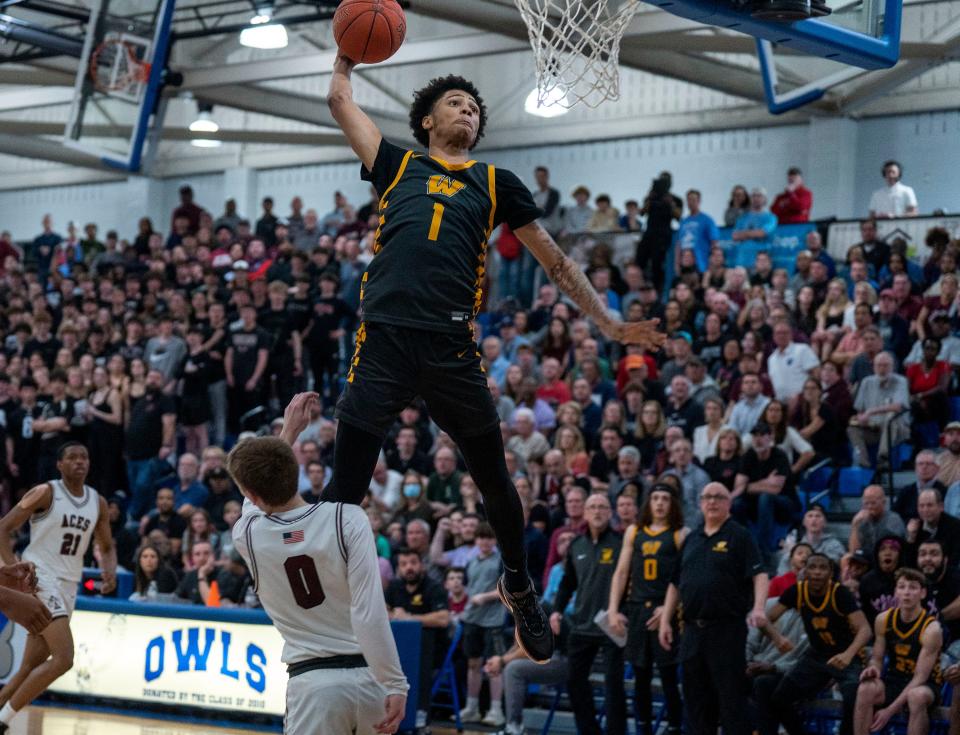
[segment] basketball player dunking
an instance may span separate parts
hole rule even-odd
[[[14,716],[73,666],[74,644],[69,625],[83,568],[83,559],[92,539],[96,539],[101,555],[103,594],[109,594],[115,587],[116,556],[111,534],[106,500],[85,483],[91,465],[87,449],[80,443],[68,442],[58,450],[57,468],[62,478],[41,484],[28,491],[23,498],[0,522],[0,538],[6,539],[29,519],[30,523],[30,542],[22,555],[24,561],[36,565],[37,581],[37,596],[49,609],[53,620],[38,633],[30,631],[20,668],[0,692],[0,733],[6,732]],[[17,561],[8,543],[0,543],[0,557],[5,565],[15,565]]]
[[[311,421],[311,409],[320,401],[316,392],[297,394],[286,409],[281,437],[253,438],[241,441],[230,453],[226,465],[246,498],[242,516],[232,531],[235,546],[247,562],[261,601],[284,640],[282,659],[289,673],[284,724],[285,735],[312,735],[317,732],[366,734],[395,732],[403,717],[408,684],[402,671],[387,615],[372,529],[364,511],[359,506],[325,502],[310,506],[297,492],[299,467],[290,446]]]
[[[353,101],[350,76],[355,63],[340,55],[335,64],[328,99],[331,111],[363,165],[360,177],[371,182],[380,194],[380,223],[373,248],[375,255],[361,281],[362,318],[345,390],[336,409],[339,420],[333,478],[323,495],[326,499],[359,504],[364,497],[386,433],[400,411],[418,395],[425,400],[431,417],[457,444],[480,491],[501,550],[504,572],[497,589],[515,619],[517,644],[533,660],[546,663],[553,650],[553,635],[536,598],[526,568],[521,503],[506,467],[498,415],[487,385],[471,326],[481,306],[488,238],[494,228],[505,221],[557,284],[610,340],[656,348],[663,340],[654,321],[626,323],[613,319],[581,269],[569,259],[536,221],[540,213],[527,189],[513,173],[469,158],[487,123],[485,104],[473,84],[457,75],[436,79],[415,94],[409,118],[414,136],[427,153],[402,149],[385,140],[374,123]]]

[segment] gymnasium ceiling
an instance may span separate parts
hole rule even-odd
[[[576,108],[565,116],[546,120],[523,112],[523,101],[534,85],[533,63],[525,28],[511,0],[409,0],[407,41],[398,55],[377,67],[359,67],[354,94],[390,138],[409,139],[405,117],[412,90],[438,74],[455,72],[473,78],[484,93],[491,115],[483,147],[488,149],[661,134],[800,123],[814,116],[872,117],[960,108],[960,27],[960,0],[904,0],[902,61],[892,69],[866,73],[828,92],[821,101],[777,118],[767,112],[752,38],[695,23],[646,5],[630,26],[621,48],[621,99],[594,110]],[[330,117],[324,98],[334,53],[329,17],[334,1],[278,0],[277,18],[302,18],[288,29],[291,41],[285,50],[261,51],[240,47],[236,25],[250,19],[252,3],[217,0],[179,0],[170,68],[183,73],[183,85],[169,90],[163,139],[149,173],[158,177],[184,176],[244,166],[262,169],[351,159]],[[68,112],[78,62],[69,56],[35,55],[0,38],[0,190],[118,179],[117,175],[90,164],[58,143]],[[0,13],[73,35],[80,34],[84,4],[79,0],[0,0]],[[842,68],[832,62],[796,55],[777,55],[778,74],[786,90]],[[220,124],[221,147],[204,149],[191,146],[188,125],[196,116],[198,101],[213,104],[213,118]],[[124,124],[93,112],[88,121],[109,136],[123,136]],[[123,0],[128,7],[149,9],[149,0]]]

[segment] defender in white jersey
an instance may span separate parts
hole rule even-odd
[[[403,717],[408,689],[388,621],[373,535],[367,516],[359,506],[325,502],[309,506],[297,492],[299,470],[291,446],[310,421],[311,408],[320,399],[316,393],[300,393],[287,406],[281,438],[250,438],[239,443],[230,453],[226,465],[246,498],[241,519],[233,526],[234,545],[248,563],[260,600],[284,639],[283,659],[289,674],[284,732],[288,735],[395,733]]]
[[[94,537],[100,550],[104,594],[115,589],[116,558],[109,522],[107,503],[95,490],[85,484],[90,464],[87,449],[80,443],[68,442],[58,450],[57,468],[62,478],[33,487],[0,522],[0,537],[7,538],[29,519],[31,526],[31,541],[23,553],[23,561],[35,564],[37,577],[36,596],[48,607],[52,621],[37,634],[32,632],[28,637],[20,669],[0,691],[0,733],[4,733],[13,717],[58,678],[72,668],[74,645],[69,625],[83,568],[83,558]],[[5,565],[15,565],[17,561],[9,545],[0,543],[0,557]]]

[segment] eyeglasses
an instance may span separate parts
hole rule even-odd
[[[714,502],[712,501],[720,502],[727,501],[731,498],[727,495],[717,493],[715,494],[705,494],[700,497],[701,502]]]

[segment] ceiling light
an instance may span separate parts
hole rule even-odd
[[[208,139],[204,139],[199,138],[191,140],[191,145],[195,147],[202,148],[214,148],[219,147],[223,144],[220,140]]]
[[[203,109],[201,106],[197,119],[190,123],[189,128],[190,132],[207,133],[214,133],[219,130],[219,126],[212,118],[211,113],[211,109]]]
[[[551,118],[561,116],[569,112],[569,103],[565,92],[560,86],[555,86],[548,92],[545,100],[541,103],[539,97],[539,90],[536,88],[531,91],[525,100],[524,107],[526,113],[543,118]]]
[[[288,37],[285,27],[279,23],[272,23],[273,7],[268,7],[258,8],[256,14],[250,21],[251,27],[242,30],[240,34],[240,43],[245,46],[260,49],[272,49],[285,48],[288,44]]]

